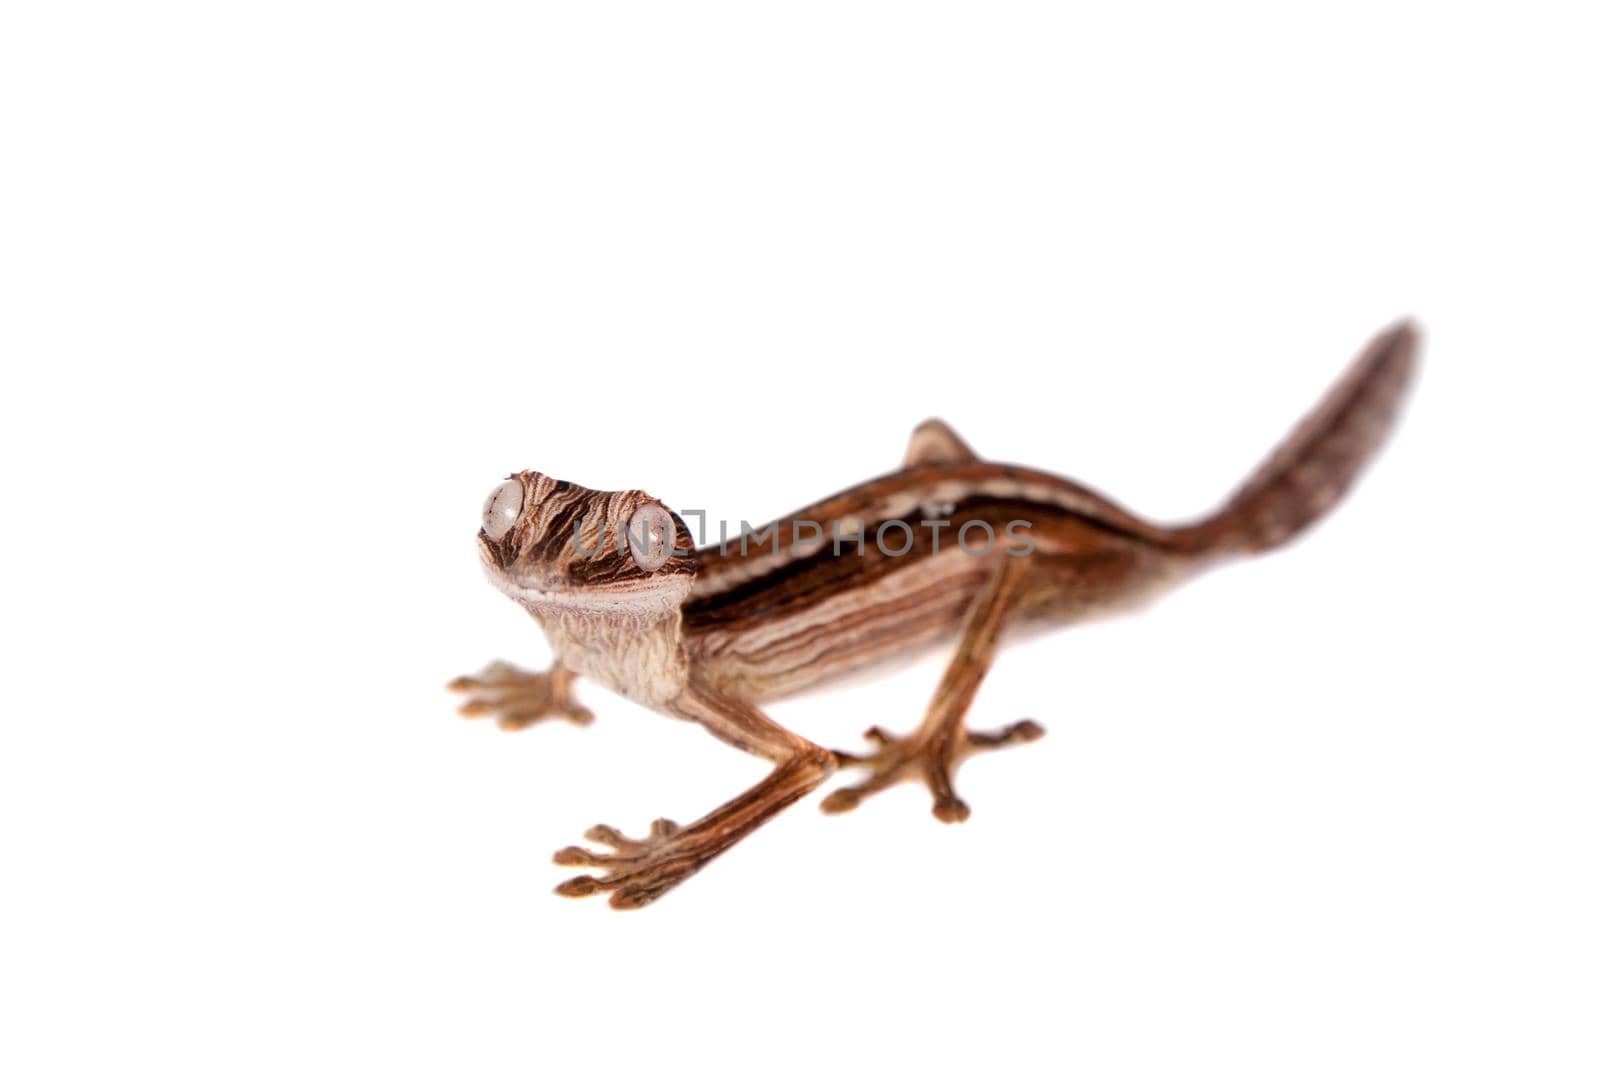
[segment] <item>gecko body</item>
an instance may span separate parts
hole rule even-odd
[[[844,766],[866,770],[864,780],[828,795],[822,808],[837,813],[898,782],[919,779],[933,792],[935,816],[954,823],[970,813],[951,782],[963,758],[1038,738],[1043,728],[1028,720],[989,733],[966,729],[964,715],[1003,638],[1131,606],[1215,563],[1277,547],[1308,527],[1338,501],[1388,433],[1416,363],[1417,333],[1404,322],[1377,336],[1325,398],[1218,512],[1197,523],[1171,527],[1151,523],[1075,482],[1026,467],[983,461],[952,429],[935,419],[915,428],[902,466],[722,544],[697,548],[684,519],[646,492],[601,492],[528,470],[509,478],[486,501],[477,545],[489,579],[541,623],[555,655],[552,670],[532,674],[501,663],[451,684],[469,696],[464,713],[496,717],[508,729],[558,717],[583,724],[593,716],[572,698],[572,681],[584,676],[654,710],[700,724],[717,737],[774,764],[767,777],[727,804],[686,826],[661,818],[642,839],[597,825],[586,836],[606,849],[564,848],[555,861],[600,870],[560,884],[564,896],[608,893],[615,908],[647,905]],[[957,648],[917,731],[902,737],[871,729],[872,750],[862,756],[824,749],[768,719],[760,705],[953,640]]]

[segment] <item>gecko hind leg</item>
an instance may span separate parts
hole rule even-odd
[[[465,717],[494,717],[501,729],[521,730],[543,720],[562,719],[578,725],[586,725],[593,721],[595,715],[572,698],[571,689],[577,674],[558,665],[546,672],[528,672],[501,661],[495,661],[478,674],[453,679],[448,686],[450,690],[470,697],[458,710]]]
[[[1045,730],[1033,720],[1023,720],[989,733],[965,729],[965,714],[995,654],[1002,625],[1017,600],[1027,568],[1027,557],[1007,557],[971,609],[957,650],[940,683],[919,728],[902,738],[874,726],[865,736],[876,745],[873,753],[863,756],[834,753],[842,766],[860,766],[871,772],[860,784],[835,790],[821,802],[824,812],[839,813],[853,809],[865,798],[903,781],[921,778],[934,795],[933,815],[946,823],[965,821],[971,810],[953,789],[955,768],[971,754],[1008,747],[1038,739]]]

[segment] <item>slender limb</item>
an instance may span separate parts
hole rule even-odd
[[[995,655],[1002,626],[1021,594],[1029,558],[1006,556],[970,611],[957,651],[944,674],[918,730],[902,739],[876,727],[866,733],[877,749],[868,756],[837,755],[842,765],[860,765],[872,771],[860,785],[836,790],[823,800],[822,809],[833,814],[855,808],[863,798],[904,780],[921,777],[934,795],[933,814],[944,822],[965,821],[971,810],[954,791],[952,778],[959,763],[978,751],[993,750],[1036,739],[1044,733],[1040,725],[1027,719],[993,732],[972,732],[964,727],[964,717]]]
[[[460,708],[460,714],[469,717],[494,717],[503,730],[521,730],[540,721],[559,718],[584,726],[593,720],[593,713],[576,702],[570,691],[577,674],[558,665],[543,674],[525,671],[497,660],[478,674],[454,679],[448,686],[451,691],[471,696]]]
[[[582,847],[568,847],[556,853],[553,860],[560,865],[597,867],[606,871],[602,876],[581,875],[560,884],[556,892],[570,897],[610,892],[610,906],[623,910],[644,906],[683,881],[724,851],[818,786],[837,766],[833,754],[782,728],[749,704],[721,697],[693,686],[672,710],[696,721],[724,741],[772,760],[777,764],[768,776],[741,795],[685,827],[666,819],[657,819],[646,838],[629,838],[607,825],[595,825],[585,834],[588,840],[607,846],[610,850],[601,854]]]

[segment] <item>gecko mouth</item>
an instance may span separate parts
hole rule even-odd
[[[491,584],[513,601],[533,611],[562,611],[623,612],[632,614],[651,615],[673,608],[687,590],[688,576],[641,575],[638,582],[608,582],[602,590],[569,581],[557,576],[522,573],[508,568],[502,562],[504,551],[499,544],[479,533],[480,561]]]
[[[553,574],[532,574],[519,572],[508,567],[505,561],[507,554],[503,546],[480,531],[479,536],[480,560],[491,583],[510,599],[526,606],[564,607],[575,608],[587,605],[600,606],[592,601],[598,598],[585,594],[582,588]],[[616,596],[608,595],[603,599],[616,600],[628,598],[626,593],[620,591]]]
[[[503,593],[514,601],[528,605],[541,604],[555,605],[572,602],[576,597],[571,596],[572,588],[552,580],[536,582],[510,572],[502,565],[500,548],[495,543],[480,535],[480,557],[485,572],[491,583]]]

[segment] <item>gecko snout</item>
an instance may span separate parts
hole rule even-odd
[[[481,560],[492,582],[513,599],[536,611],[561,611],[577,606],[592,610],[618,605],[634,613],[672,607],[685,596],[696,568],[693,539],[682,519],[653,496],[638,490],[598,491],[529,470],[497,484],[483,504],[478,542]]]

